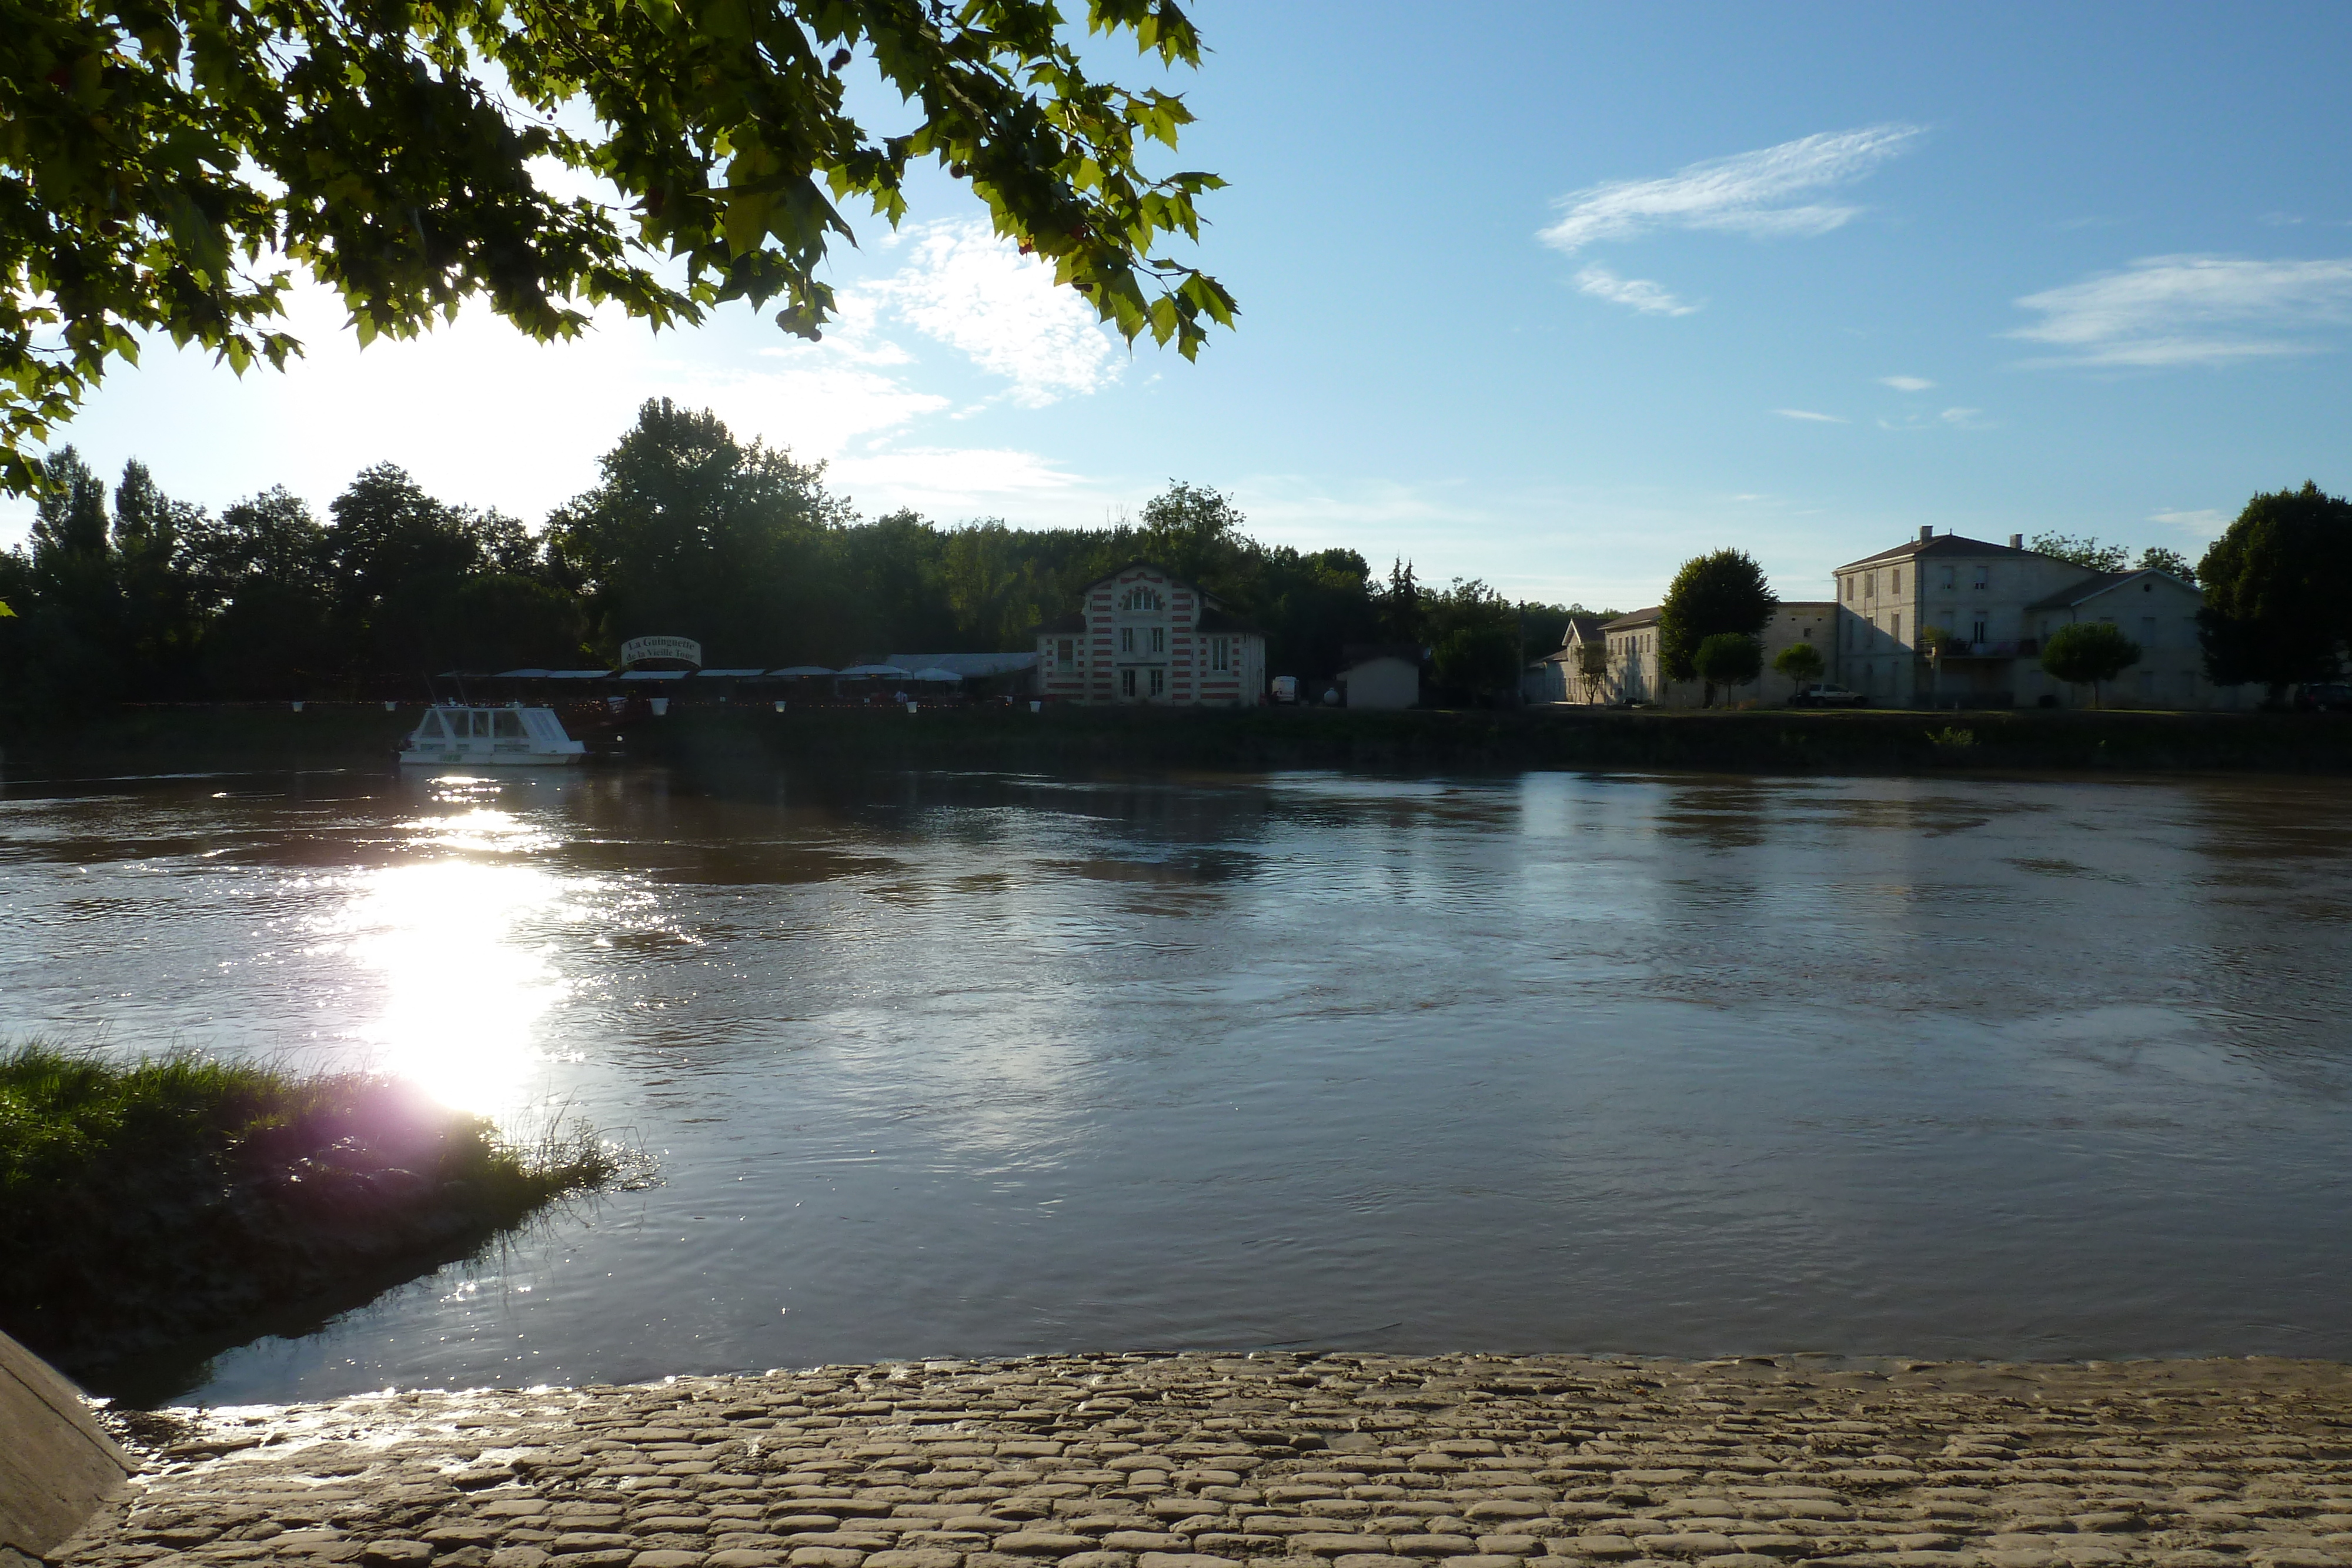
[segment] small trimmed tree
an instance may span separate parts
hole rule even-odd
[[[1703,639],[1691,661],[1699,677],[1706,682],[1705,703],[1711,706],[1717,686],[1742,685],[1758,678],[1762,666],[1760,645],[1755,637],[1738,632],[1719,632]]]
[[[1799,643],[1782,650],[1773,661],[1773,670],[1792,681],[1791,699],[1803,685],[1819,680],[1826,668],[1821,653],[1809,643]]]
[[[2053,677],[2075,685],[2093,685],[2095,708],[2100,706],[2100,686],[2141,659],[2143,650],[2109,622],[2085,622],[2061,626],[2044,643],[2040,664]]]

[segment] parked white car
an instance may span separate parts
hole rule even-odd
[[[1867,700],[1864,695],[1832,683],[1813,683],[1801,687],[1791,697],[1790,706],[1864,706]]]

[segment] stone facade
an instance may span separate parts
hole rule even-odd
[[[2204,679],[2194,620],[2202,595],[2192,586],[2158,570],[2104,574],[2023,548],[2021,536],[2011,535],[2008,546],[1924,530],[1919,538],[1837,569],[1836,641],[1831,677],[1885,706],[2087,706],[2093,694],[2051,679],[2039,667],[2042,643],[2057,626],[2076,619],[2111,620],[2145,648],[2145,657],[2111,687],[2111,697],[2133,706],[2192,708],[2234,707],[2249,701],[2242,688],[2216,686]],[[1921,626],[1940,627],[1952,639],[1942,657],[1931,663],[1919,650]]]
[[[1536,678],[1528,694],[1531,701],[1586,706],[1607,702],[1607,636],[1601,618],[1591,616],[1571,616],[1559,648],[1538,662],[1533,668]]]
[[[1637,703],[1669,707],[1699,707],[1706,700],[1705,683],[1665,681],[1659,661],[1657,632],[1659,610],[1654,606],[1609,622],[1601,629],[1608,664],[1601,700],[1612,704]],[[1716,688],[1715,700],[1719,705],[1767,699],[1785,699],[1790,683],[1771,671],[1772,663],[1788,646],[1809,642],[1822,653],[1825,667],[1832,664],[1831,647],[1837,607],[1829,601],[1790,601],[1779,604],[1760,637],[1763,670],[1757,681]]]
[[[1049,697],[1087,705],[1245,706],[1255,704],[1266,689],[1264,635],[1228,615],[1215,597],[1155,566],[1138,562],[1087,588],[1077,614],[1038,630],[1039,688]]]

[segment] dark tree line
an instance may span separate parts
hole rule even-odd
[[[1531,658],[1558,643],[1568,609],[1511,602],[1475,580],[1427,590],[1401,559],[1382,580],[1353,549],[1303,551],[1255,539],[1228,496],[1179,480],[1146,505],[1136,522],[1098,529],[1023,529],[994,518],[943,528],[908,510],[867,521],[825,486],[823,466],[732,434],[714,414],[653,401],[601,463],[600,481],[531,531],[512,517],[438,500],[390,464],[363,470],[320,517],[280,486],[212,513],[164,496],[136,460],[110,489],[69,447],[45,460],[47,484],[27,546],[0,558],[0,677],[19,699],[36,703],[415,694],[438,671],[604,665],[627,637],[656,632],[696,636],[712,667],[843,664],[887,653],[1027,649],[1036,625],[1073,610],[1085,585],[1138,559],[1201,583],[1267,634],[1269,669],[1318,680],[1331,674],[1349,644],[1409,645],[1433,653],[1435,674],[1456,700],[1490,700],[1512,685],[1521,646]]]

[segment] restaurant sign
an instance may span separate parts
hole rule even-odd
[[[702,650],[699,643],[688,638],[670,636],[646,636],[627,640],[620,647],[620,664],[625,669],[651,664],[666,667],[687,666],[699,670],[703,665]]]

